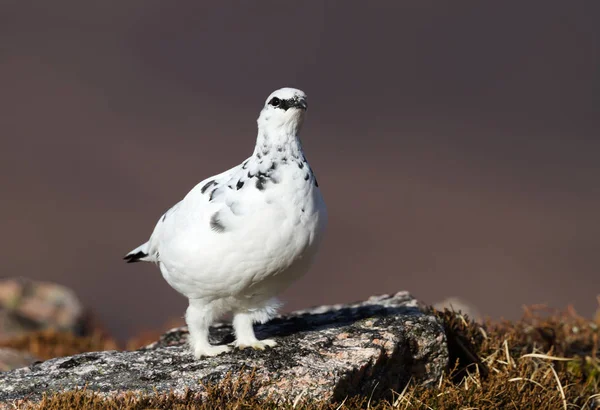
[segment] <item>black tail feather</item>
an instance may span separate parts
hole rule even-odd
[[[138,251],[138,252],[134,254],[130,254],[126,255],[123,259],[127,261],[127,263],[133,263],[138,262],[143,258],[148,256],[148,254],[142,251]]]

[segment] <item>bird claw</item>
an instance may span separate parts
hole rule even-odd
[[[243,350],[247,348],[251,348],[255,350],[264,350],[268,347],[272,348],[276,346],[277,346],[277,342],[275,340],[269,339],[265,339],[263,340],[257,340],[252,342],[246,343],[242,342],[240,343],[236,342],[235,345],[238,349]]]
[[[231,346],[223,345],[214,346],[210,345],[211,346],[201,346],[194,348],[194,356],[198,359],[205,357],[212,357],[217,356],[224,353],[230,352],[232,350]]]

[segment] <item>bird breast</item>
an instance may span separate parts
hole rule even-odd
[[[193,224],[188,221],[185,225],[193,228],[178,231],[173,240],[161,252],[160,265],[164,277],[175,289],[189,297],[200,298],[214,298],[234,296],[263,296],[269,299],[307,271],[314,257],[326,223],[326,208],[311,171],[308,179],[306,169],[293,165],[279,166],[262,190],[251,184],[244,186],[246,202],[239,205],[238,214],[234,214],[231,208],[221,208],[206,206]],[[208,229],[215,214],[219,217],[220,229]]]

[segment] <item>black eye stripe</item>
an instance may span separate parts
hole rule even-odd
[[[307,106],[305,98],[297,96],[289,99],[282,99],[278,97],[273,97],[268,101],[268,105],[270,105],[275,108],[282,109],[286,111],[290,108],[294,107],[295,108],[300,108],[306,110]]]
[[[274,97],[269,101],[269,105],[271,105],[276,108],[282,109],[286,112],[290,107],[294,106],[295,101],[292,99],[287,100]]]

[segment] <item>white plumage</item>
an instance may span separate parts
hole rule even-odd
[[[178,203],[161,216],[148,242],[131,251],[125,258],[128,262],[145,261],[157,263],[166,281],[175,289],[190,299],[186,314],[192,350],[196,357],[217,355],[230,350],[230,346],[215,346],[208,344],[208,326],[225,313],[232,312],[237,348],[251,347],[258,349],[277,345],[274,340],[256,340],[253,328],[253,322],[265,322],[275,314],[278,304],[274,297],[309,269],[323,235],[327,220],[326,208],[316,179],[306,159],[298,136],[306,111],[306,95],[299,89],[283,88],[274,92],[268,97],[258,119],[258,134],[253,155],[237,166],[200,182]]]

